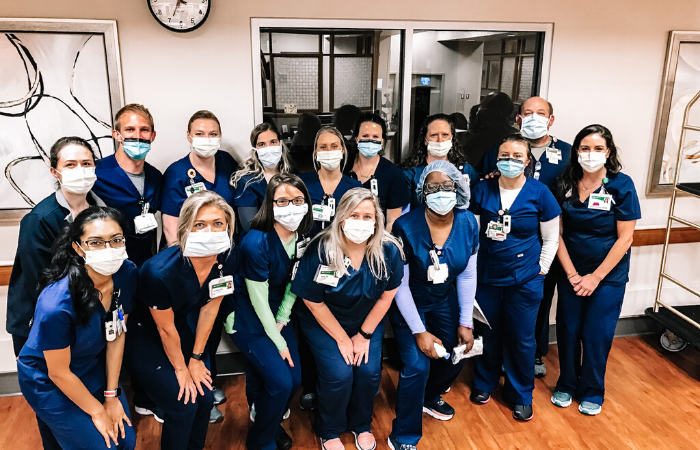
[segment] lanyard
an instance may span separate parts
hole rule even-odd
[[[148,213],[150,209],[150,205],[145,199],[143,196],[141,196],[139,202],[138,202],[141,208],[141,214],[144,215]]]

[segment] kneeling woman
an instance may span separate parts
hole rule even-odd
[[[502,367],[506,370],[502,398],[513,405],[513,418],[525,421],[532,419],[532,392],[534,388],[535,334],[536,318],[543,295],[543,281],[555,255],[558,243],[560,208],[547,186],[532,178],[526,178],[524,170],[533,160],[529,142],[518,133],[507,137],[498,150],[498,167],[502,175],[496,179],[489,179],[476,185],[472,193],[470,210],[480,216],[480,245],[478,255],[478,284],[476,298],[490,326],[478,325],[484,340],[484,354],[476,358],[474,386],[470,398],[476,404],[486,404],[499,383]]]
[[[209,361],[214,355],[209,353],[206,345],[224,296],[233,294],[233,277],[237,263],[237,254],[231,247],[234,216],[232,209],[221,196],[211,191],[203,191],[194,194],[185,200],[178,221],[177,244],[162,251],[146,262],[141,268],[138,299],[140,304],[134,315],[137,319],[127,344],[125,361],[133,377],[137,378],[149,397],[164,411],[164,423],[161,436],[161,449],[200,449],[204,447],[213,399]]]
[[[256,390],[251,412],[254,423],[248,433],[247,450],[291,449],[292,441],[280,424],[292,398],[299,387],[301,376],[297,343],[290,323],[290,313],[297,297],[289,291],[297,264],[309,241],[302,236],[311,230],[313,223],[308,192],[302,181],[296,175],[282,174],[271,178],[260,210],[252,221],[252,228],[241,241],[241,266],[236,278],[235,304],[232,296],[228,296],[222,307],[226,318],[225,328],[237,346],[248,359],[249,366],[246,375],[246,384],[255,384]]]
[[[448,390],[466,363],[466,359],[455,365],[450,361],[438,356],[434,344],[440,345],[450,353],[455,346],[466,344],[466,352],[473,346],[472,317],[476,287],[476,262],[479,243],[478,224],[473,214],[465,209],[469,202],[470,188],[457,168],[447,161],[434,161],[425,168],[417,185],[418,197],[427,205],[411,211],[396,221],[392,231],[403,244],[406,257],[403,281],[396,295],[396,306],[391,307],[389,315],[404,366],[399,377],[396,417],[389,441],[390,449],[413,449],[422,435],[422,411],[440,420],[450,420],[454,414],[454,409],[441,399],[441,394]]]
[[[620,172],[621,166],[612,135],[608,129],[600,125],[592,125],[583,129],[575,138],[573,148],[579,158],[571,158],[569,165],[560,179],[558,195],[562,205],[562,231],[558,253],[564,273],[558,279],[557,336],[561,373],[551,400],[556,406],[565,407],[571,405],[573,395],[580,401],[579,412],[588,415],[596,415],[601,412],[604,394],[604,379],[608,357],[622,306],[630,265],[630,252],[636,220],[641,218],[640,206],[632,178]]]
[[[127,401],[118,384],[124,349],[126,322],[137,289],[138,269],[127,259],[122,216],[115,209],[92,206],[80,213],[56,243],[53,258],[40,283],[43,288],[38,300],[30,335],[18,358],[18,377],[22,393],[36,414],[44,448],[54,450],[112,448],[135,449],[135,434],[130,422]]]
[[[365,188],[353,188],[344,195],[337,206],[336,218],[309,246],[301,262],[292,286],[292,292],[303,299],[308,309],[301,309],[298,316],[302,330],[311,347],[318,369],[318,403],[315,430],[321,440],[323,449],[336,450],[344,448],[338,436],[350,430],[355,436],[356,447],[360,450],[374,449],[377,443],[370,430],[374,400],[381,378],[381,348],[384,331],[384,318],[403,276],[403,253],[400,243],[385,230],[383,214],[375,196]]]

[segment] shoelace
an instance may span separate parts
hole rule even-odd
[[[400,444],[399,449],[400,450],[416,450],[416,446],[407,444]]]
[[[437,405],[440,406],[444,405],[445,403],[446,402],[442,399],[440,399],[439,401],[438,399]]]

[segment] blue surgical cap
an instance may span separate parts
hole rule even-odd
[[[455,183],[457,187],[456,196],[456,206],[462,208],[468,207],[470,199],[470,189],[463,176],[455,166],[448,161],[436,160],[426,166],[422,173],[416,190],[418,198],[422,203],[424,201],[423,190],[424,183],[428,175],[432,172],[438,171],[443,173],[450,177]]]

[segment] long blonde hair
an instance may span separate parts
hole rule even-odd
[[[258,181],[264,177],[264,168],[257,155],[257,142],[259,135],[266,131],[271,131],[276,134],[282,148],[282,156],[277,166],[280,174],[291,173],[291,165],[289,159],[289,152],[285,144],[280,138],[280,134],[274,126],[268,123],[261,123],[252,130],[250,137],[250,141],[253,148],[249,157],[244,162],[241,168],[232,175],[229,183],[235,188],[244,176],[252,175],[244,187],[244,191],[250,184]]]
[[[338,204],[334,221],[317,235],[315,239],[319,239],[319,257],[323,259],[322,248],[325,255],[325,260],[330,269],[336,271],[337,277],[342,277],[348,273],[344,260],[347,253],[346,239],[342,227],[342,222],[347,219],[359,204],[365,200],[370,200],[374,206],[375,214],[375,233],[367,240],[365,254],[371,271],[374,276],[381,279],[388,276],[388,270],[384,256],[384,243],[392,243],[399,249],[402,259],[405,258],[402,246],[399,240],[385,230],[384,215],[379,204],[377,197],[365,188],[358,187],[351,189],[345,193]]]
[[[235,223],[235,217],[234,212],[230,205],[218,194],[213,191],[206,190],[198,192],[192,195],[185,200],[181,209],[178,221],[177,234],[177,245],[184,251],[186,241],[196,220],[200,208],[207,206],[215,206],[223,212],[227,223],[227,232],[232,240]]]

